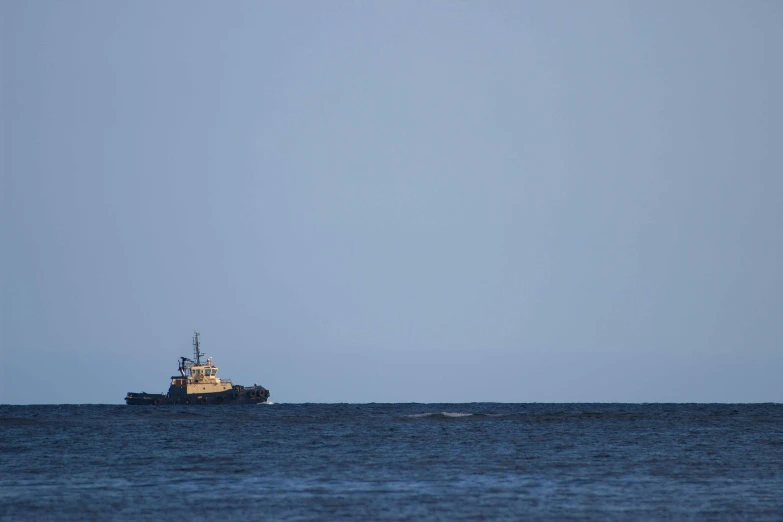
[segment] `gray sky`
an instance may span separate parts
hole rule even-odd
[[[777,1],[405,2],[113,2],[0,0],[1,345],[0,403],[119,403],[127,391],[164,392],[180,355],[189,355],[193,328],[201,330],[204,349],[235,383],[267,385],[275,402],[594,401],[783,401],[783,177],[783,4]]]

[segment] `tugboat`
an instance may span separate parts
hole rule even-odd
[[[180,375],[171,376],[171,383],[167,394],[151,394],[144,392],[139,393],[129,392],[125,398],[126,404],[131,405],[198,404],[202,405],[211,404],[255,404],[267,402],[270,392],[262,386],[255,384],[251,387],[235,385],[229,380],[223,380],[217,377],[218,369],[212,362],[212,357],[207,358],[206,363],[202,363],[202,358],[206,355],[200,351],[199,333],[194,331],[193,344],[195,361],[181,356],[178,368]]]

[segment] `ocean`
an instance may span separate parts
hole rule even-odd
[[[175,406],[141,407],[111,405],[0,406],[0,520],[365,520],[783,520],[783,406],[778,404],[532,404],[474,403],[470,404],[280,404],[233,406]]]

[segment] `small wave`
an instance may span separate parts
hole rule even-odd
[[[201,413],[191,412],[177,412],[173,413],[159,413],[152,416],[155,418],[178,419],[184,419],[203,418],[207,415]]]
[[[504,413],[482,412],[473,413],[459,412],[451,412],[443,411],[441,412],[429,412],[405,415],[404,418],[411,419],[422,419],[451,420],[455,419],[497,421],[495,420],[530,420],[529,414],[523,413]]]
[[[427,413],[412,414],[405,416],[411,418],[458,418],[474,416],[475,414],[470,413],[454,412],[429,412]]]
[[[4,417],[0,419],[0,426],[25,425],[32,425],[39,424],[39,421],[35,419],[19,417]]]

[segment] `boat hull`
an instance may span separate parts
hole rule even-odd
[[[269,391],[260,386],[238,389],[236,388],[222,392],[191,394],[156,394],[128,392],[125,399],[127,405],[172,405],[176,404],[189,405],[221,405],[254,404],[267,403],[269,396]]]

